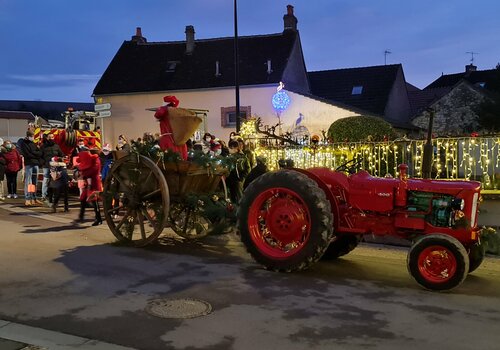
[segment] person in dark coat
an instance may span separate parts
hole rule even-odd
[[[245,179],[243,187],[243,190],[245,190],[251,182],[252,182],[257,178],[262,175],[269,171],[268,170],[266,163],[266,159],[262,157],[256,157],[256,166],[253,168]]]
[[[50,167],[49,172],[50,175],[49,188],[51,188],[53,193],[53,199],[51,208],[53,213],[55,213],[57,209],[58,203],[62,195],[64,202],[64,212],[69,212],[68,199],[68,186],[69,178],[66,167],[66,163],[62,159],[58,157],[53,157],[49,163]]]
[[[8,193],[7,198],[18,198],[17,191],[17,177],[18,173],[22,168],[22,158],[20,154],[14,145],[9,140],[4,142],[5,153],[3,153],[3,156],[6,161],[6,166],[5,173],[7,180],[7,191]]]
[[[47,134],[45,142],[42,144],[41,148],[43,160],[43,171],[42,194],[42,200],[51,202],[51,198],[49,198],[48,193],[50,178],[50,163],[52,158],[56,157],[61,158],[65,156],[58,144],[54,140],[54,134]]]
[[[42,152],[34,142],[34,135],[33,131],[29,130],[26,133],[26,137],[20,145],[20,154],[24,157],[25,175],[24,187],[25,199],[25,205],[30,206],[42,204],[43,203],[36,200],[36,188],[37,184],[36,178],[38,174],[39,168],[43,164]]]
[[[243,153],[237,141],[235,140],[231,140],[228,145],[230,154],[229,156],[232,164],[232,168],[226,180],[226,183],[230,194],[230,198],[233,203],[238,203],[241,198],[243,190],[243,183],[250,170],[250,166],[247,157]]]
[[[0,200],[5,200],[4,189],[5,172],[6,168],[6,164],[7,162],[3,155],[6,151],[3,145],[3,139],[0,138]]]

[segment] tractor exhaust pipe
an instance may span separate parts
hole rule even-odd
[[[431,177],[433,157],[432,133],[433,129],[434,109],[428,107],[427,111],[429,114],[429,123],[427,137],[427,141],[424,146],[422,164],[422,177],[425,179],[430,179]]]

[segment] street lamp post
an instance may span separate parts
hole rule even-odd
[[[235,104],[236,110],[236,132],[240,132],[240,107],[239,84],[239,65],[238,42],[238,36],[237,13],[237,0],[234,0],[234,54],[235,76],[235,92],[236,106]]]

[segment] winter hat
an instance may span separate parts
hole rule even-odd
[[[56,157],[52,157],[50,162],[49,163],[50,166],[55,167],[66,167],[66,163],[59,157],[55,156]]]

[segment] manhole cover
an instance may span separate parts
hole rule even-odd
[[[193,318],[206,315],[212,312],[212,306],[207,302],[201,300],[185,298],[186,299],[156,299],[149,302],[145,309],[145,311],[154,316],[164,318],[180,319]]]

